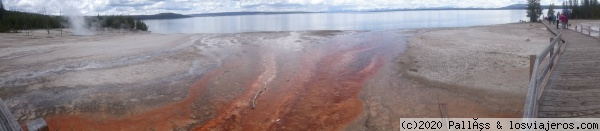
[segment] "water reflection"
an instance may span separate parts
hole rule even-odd
[[[159,20],[147,20],[146,23],[150,26],[150,30],[155,33],[229,33],[248,32],[271,31],[289,31],[312,30],[386,30],[416,28],[447,27],[459,27],[498,24],[519,22],[519,20],[527,20],[526,14],[526,10],[431,10],[429,11],[407,11],[385,12],[355,12],[333,13],[314,13],[292,14],[255,15],[233,16],[203,17],[197,17],[181,19]]]

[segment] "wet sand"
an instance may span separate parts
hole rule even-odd
[[[166,35],[146,33],[104,33],[91,36],[55,36],[49,38],[40,33],[35,36],[25,36],[21,34],[0,34],[0,79],[0,97],[4,99],[21,123],[37,118],[45,118],[52,130],[300,130],[385,130],[398,129],[399,117],[439,117],[443,109],[451,117],[520,117],[527,83],[527,65],[521,65],[529,53],[540,52],[550,36],[541,27],[522,24],[502,25],[461,28],[384,31],[327,31],[265,32],[230,34],[172,34]],[[258,92],[256,107],[252,108],[252,100]],[[483,55],[493,50],[499,54]],[[513,34],[527,32],[532,36]],[[498,43],[497,39],[503,39],[507,43]],[[480,82],[486,78],[492,82]],[[470,62],[475,64],[457,65]],[[529,46],[516,46],[522,43]],[[531,42],[524,41],[526,36]],[[460,41],[475,41],[465,43]]]

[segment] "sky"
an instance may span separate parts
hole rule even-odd
[[[62,13],[90,15],[148,15],[160,13],[194,14],[224,12],[259,11],[277,12],[290,11],[306,11],[310,12],[321,11],[337,11],[352,10],[356,11],[367,10],[398,9],[406,9],[436,7],[472,7],[489,8],[502,7],[519,3],[524,4],[527,0],[2,0],[6,8],[10,10],[14,10],[41,13],[57,15]],[[543,5],[552,3],[559,4],[567,0],[541,0]]]

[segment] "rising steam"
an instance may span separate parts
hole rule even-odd
[[[78,12],[74,11],[75,13],[79,13],[80,14],[65,14],[68,18],[69,23],[74,35],[94,35],[86,26],[86,24],[85,19],[83,15]]]
[[[47,7],[54,7],[55,10],[60,10],[64,16],[68,17],[68,23],[67,25],[72,29],[72,33],[75,35],[94,35],[94,33],[87,28],[85,18],[80,9],[79,9],[74,5],[76,5],[81,1],[65,0],[48,0],[46,4]]]

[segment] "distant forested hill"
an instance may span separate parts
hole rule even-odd
[[[510,5],[505,7],[501,7],[500,9],[525,9],[527,8],[527,4],[512,4],[514,5]],[[549,7],[549,5],[542,5],[543,10],[544,9],[548,9]]]
[[[193,16],[179,14],[171,13],[159,13],[161,14],[149,15],[133,15],[132,17],[136,19],[144,20],[155,19],[169,19],[186,18],[191,17]]]
[[[279,14],[288,14],[305,13],[319,13],[317,12],[222,12],[218,13],[214,13],[198,14],[194,14],[190,16],[197,17],[207,17],[224,16],[231,16],[248,15],[262,15]]]

